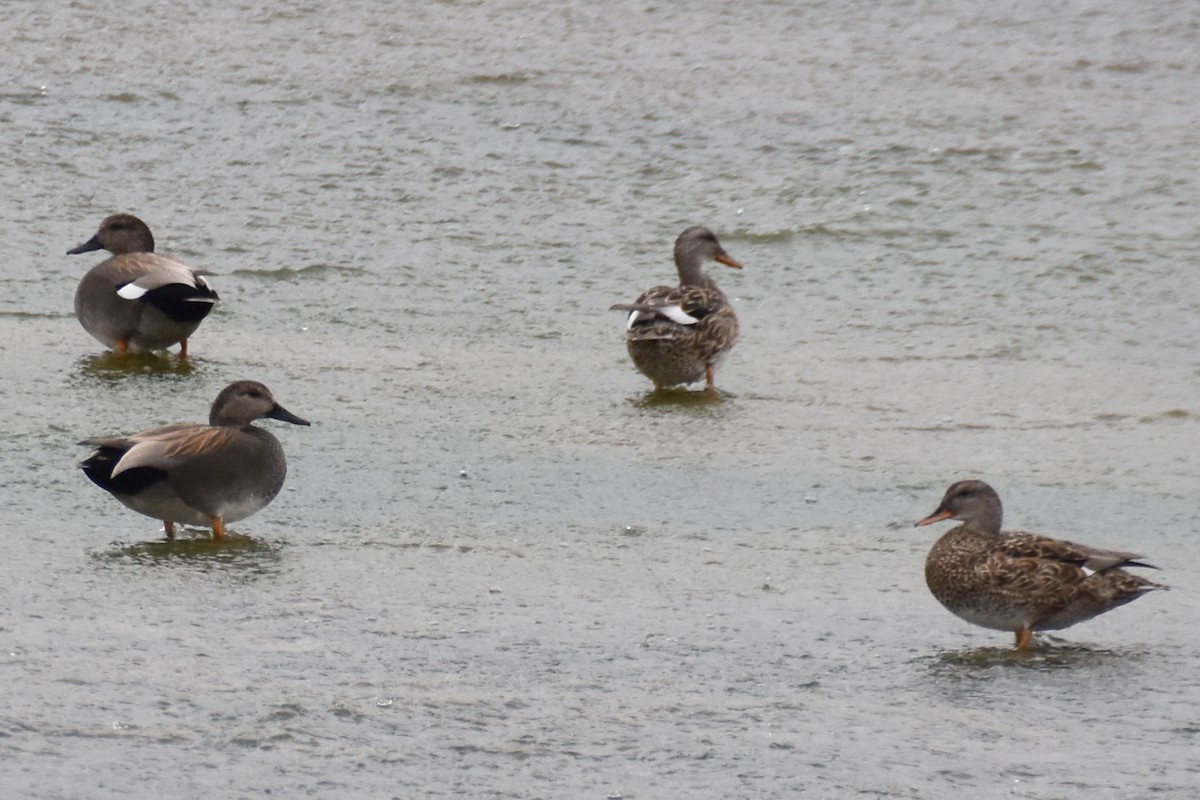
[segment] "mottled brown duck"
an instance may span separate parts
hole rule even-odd
[[[1133,601],[1148,591],[1168,588],[1126,571],[1125,567],[1152,567],[1133,553],[1104,550],[1025,532],[1001,532],[1003,511],[1000,498],[992,487],[979,480],[966,480],[950,485],[935,512],[916,523],[918,527],[953,518],[963,523],[943,535],[930,550],[926,562],[926,581],[933,595],[947,609],[964,620],[986,628],[1014,632],[1017,649],[1029,648],[1034,631],[1061,630]]]
[[[711,230],[696,225],[683,231],[674,244],[674,258],[679,277],[678,287],[656,286],[642,293],[633,304],[615,304],[610,309],[627,311],[626,338],[627,349],[637,369],[652,381],[657,389],[706,380],[706,391],[715,393],[714,369],[733,346],[738,334],[738,321],[731,304],[704,270],[706,262],[714,261],[739,270],[743,266],[727,254]]]

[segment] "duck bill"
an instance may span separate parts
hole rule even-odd
[[[310,426],[310,422],[291,413],[280,405],[276,404],[272,410],[266,415],[267,417],[297,425]]]
[[[953,518],[953,512],[943,509],[939,509],[925,518],[915,523],[915,527],[924,526],[949,519]]]
[[[103,249],[103,247],[96,236],[94,236],[86,242],[75,247],[67,251],[67,254],[78,254]]]
[[[742,264],[732,258],[724,253],[720,253],[715,258],[715,260],[723,264],[732,268],[739,269],[743,268]]]

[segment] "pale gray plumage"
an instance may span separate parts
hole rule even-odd
[[[174,537],[174,522],[213,527],[214,538],[222,538],[225,523],[243,519],[267,505],[281,489],[286,475],[286,461],[282,447],[272,434],[251,424],[257,419],[270,418],[306,426],[310,424],[280,406],[265,385],[254,381],[237,381],[224,388],[212,405],[209,425],[174,425],[145,431],[125,437],[95,438],[81,442],[97,449],[81,465],[87,476],[129,508],[162,521],[168,537]]]
[[[89,270],[78,286],[75,297],[75,313],[84,329],[108,347],[121,353],[160,350],[180,343],[182,356],[187,354],[187,341],[219,299],[202,276],[207,273],[194,270],[175,258],[154,253],[154,240],[149,228],[143,221],[129,214],[116,214],[105,219],[96,234],[88,241],[68,251],[72,254],[108,249],[112,256]]]

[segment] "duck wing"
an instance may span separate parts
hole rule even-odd
[[[1062,563],[1082,569],[1088,574],[1123,567],[1140,567],[1158,569],[1152,565],[1139,560],[1142,556],[1134,553],[1096,548],[1026,532],[1012,532],[1003,538],[997,548],[997,552],[1013,558],[1029,558],[1050,563]]]
[[[174,321],[199,321],[207,315],[219,298],[202,276],[210,273],[193,270],[178,259],[151,253],[135,253],[116,258],[112,273],[117,282],[117,294],[127,300],[140,300],[157,308]]]
[[[125,438],[91,439],[82,442],[97,448],[100,453],[106,452],[116,459],[109,477],[114,477],[126,471],[141,468],[149,468],[164,471],[168,471],[192,458],[216,451],[232,440],[239,430],[234,428],[197,425],[173,425],[141,432]]]
[[[627,330],[639,324],[652,324],[657,321],[664,320],[681,325],[694,325],[724,308],[728,308],[728,302],[721,292],[713,288],[693,286],[676,287],[658,286],[647,290],[632,304],[615,304],[609,309],[630,311],[627,323]]]

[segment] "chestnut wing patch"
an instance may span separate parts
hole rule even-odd
[[[114,476],[126,470],[141,467],[152,467],[166,470],[190,458],[217,450],[232,439],[237,429],[192,425],[156,429],[137,434],[128,439],[132,444],[113,470]]]

